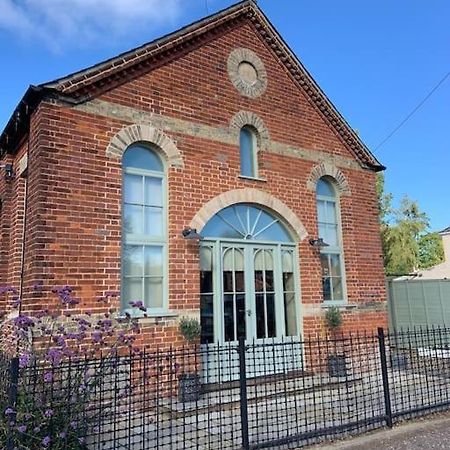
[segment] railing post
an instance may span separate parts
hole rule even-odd
[[[389,383],[388,370],[387,360],[386,353],[386,347],[384,329],[382,328],[378,328],[378,337],[380,356],[382,376],[384,397],[385,409],[386,420],[386,424],[389,428],[393,428],[393,422],[391,404]]]
[[[243,450],[249,450],[250,447],[249,442],[248,412],[247,384],[246,369],[246,351],[245,338],[240,336],[238,345],[239,363],[239,373],[240,395],[240,410],[241,424],[242,442],[242,446]]]
[[[14,440],[14,436],[13,429],[15,425],[17,402],[18,383],[19,377],[19,358],[15,357],[10,360],[9,377],[9,385],[8,400],[9,406],[14,410],[14,414],[8,416],[8,433],[6,447],[7,450],[13,450],[15,447]]]

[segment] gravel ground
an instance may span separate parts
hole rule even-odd
[[[386,429],[378,431],[353,439],[332,444],[309,447],[310,450],[401,450],[450,450],[450,413],[446,413],[399,424],[391,430]]]

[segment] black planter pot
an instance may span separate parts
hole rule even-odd
[[[178,397],[179,401],[183,403],[190,402],[194,402],[199,400],[202,391],[202,387],[199,375],[195,373],[184,373],[179,378],[179,384]]]
[[[330,377],[347,377],[347,372],[346,355],[328,355],[328,372]]]

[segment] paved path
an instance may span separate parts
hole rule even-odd
[[[321,445],[310,447],[311,450],[408,450],[450,450],[450,413],[447,413],[400,424],[391,430],[384,430],[378,431],[356,438],[346,441],[339,442],[329,445]]]

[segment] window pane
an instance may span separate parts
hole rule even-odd
[[[214,343],[214,325],[213,302],[213,295],[201,295],[201,344]]]
[[[145,204],[151,206],[158,206],[162,207],[163,205],[162,182],[162,178],[144,177],[145,187]]]
[[[327,211],[327,222],[330,223],[337,224],[336,205],[334,202],[328,202],[326,203]]]
[[[318,195],[326,196],[331,197],[335,197],[335,193],[334,189],[329,181],[323,178],[322,178],[317,182],[317,186],[316,191]]]
[[[148,308],[163,308],[163,297],[162,278],[147,278],[144,280],[145,290],[145,303]]]
[[[286,336],[293,336],[297,335],[297,319],[296,315],[295,294],[293,293],[284,293],[285,313],[285,318]]]
[[[212,249],[208,247],[200,247],[199,257],[200,263],[200,270],[203,271],[211,271],[212,269]]]
[[[338,230],[337,225],[327,225],[326,238],[324,241],[331,246],[335,247],[339,245],[338,232]]]
[[[142,278],[123,278],[123,298],[122,300],[125,308],[130,308],[130,302],[136,301],[140,301],[144,302],[144,298],[142,290]]]
[[[330,275],[329,263],[328,260],[328,254],[321,254],[320,257],[322,272],[322,276],[324,276],[325,277]]]
[[[145,276],[163,276],[163,247],[155,246],[146,246],[144,251],[145,255]]]
[[[319,224],[319,237],[323,239],[327,244],[327,228],[325,224]]]
[[[200,291],[202,294],[205,293],[212,293],[213,291],[213,283],[212,272],[210,271],[204,271],[200,272]]]
[[[331,279],[328,277],[326,277],[322,279],[323,285],[323,295],[324,301],[332,300],[331,293]]]
[[[142,206],[138,206],[125,204],[124,206],[123,229],[126,234],[143,234],[142,208]]]
[[[289,272],[284,272],[283,275],[283,290],[292,292],[295,291],[295,283],[294,274]]]
[[[318,222],[326,222],[326,206],[324,201],[318,199],[317,204]]]
[[[341,275],[341,270],[340,255],[334,254],[330,254],[330,266],[331,276],[336,277],[334,276],[340,277]]]
[[[226,342],[233,341],[234,339],[234,315],[233,298],[233,294],[225,295],[224,296],[224,337]]]
[[[267,310],[267,337],[271,338],[276,336],[276,318],[275,309],[274,294],[268,294],[266,298],[267,306],[266,304]]]
[[[293,252],[291,251],[283,251],[282,254],[282,268],[283,272],[293,272]]]
[[[255,140],[253,132],[249,128],[245,127],[241,129],[240,136],[240,152],[241,174],[245,176],[255,176],[254,159],[254,150]]]
[[[123,251],[123,274],[126,276],[136,276],[141,277],[143,274],[143,246],[124,246]]]
[[[342,278],[338,277],[340,278],[332,278],[333,292],[333,300],[343,300],[343,295]]]
[[[246,311],[245,294],[236,295],[236,301],[237,321],[237,338],[246,337]]]
[[[145,207],[145,234],[152,237],[163,237],[163,225],[162,208]]]
[[[257,334],[257,338],[266,338],[265,325],[265,310],[264,306],[265,302],[264,298],[264,294],[256,294],[255,298],[256,314],[256,322]]]
[[[123,167],[127,167],[139,169],[151,170],[161,172],[163,172],[163,166],[160,158],[154,151],[142,146],[132,146],[127,149],[124,154],[123,159]]]
[[[126,174],[124,176],[124,202],[126,203],[143,204],[143,195],[142,176]]]

